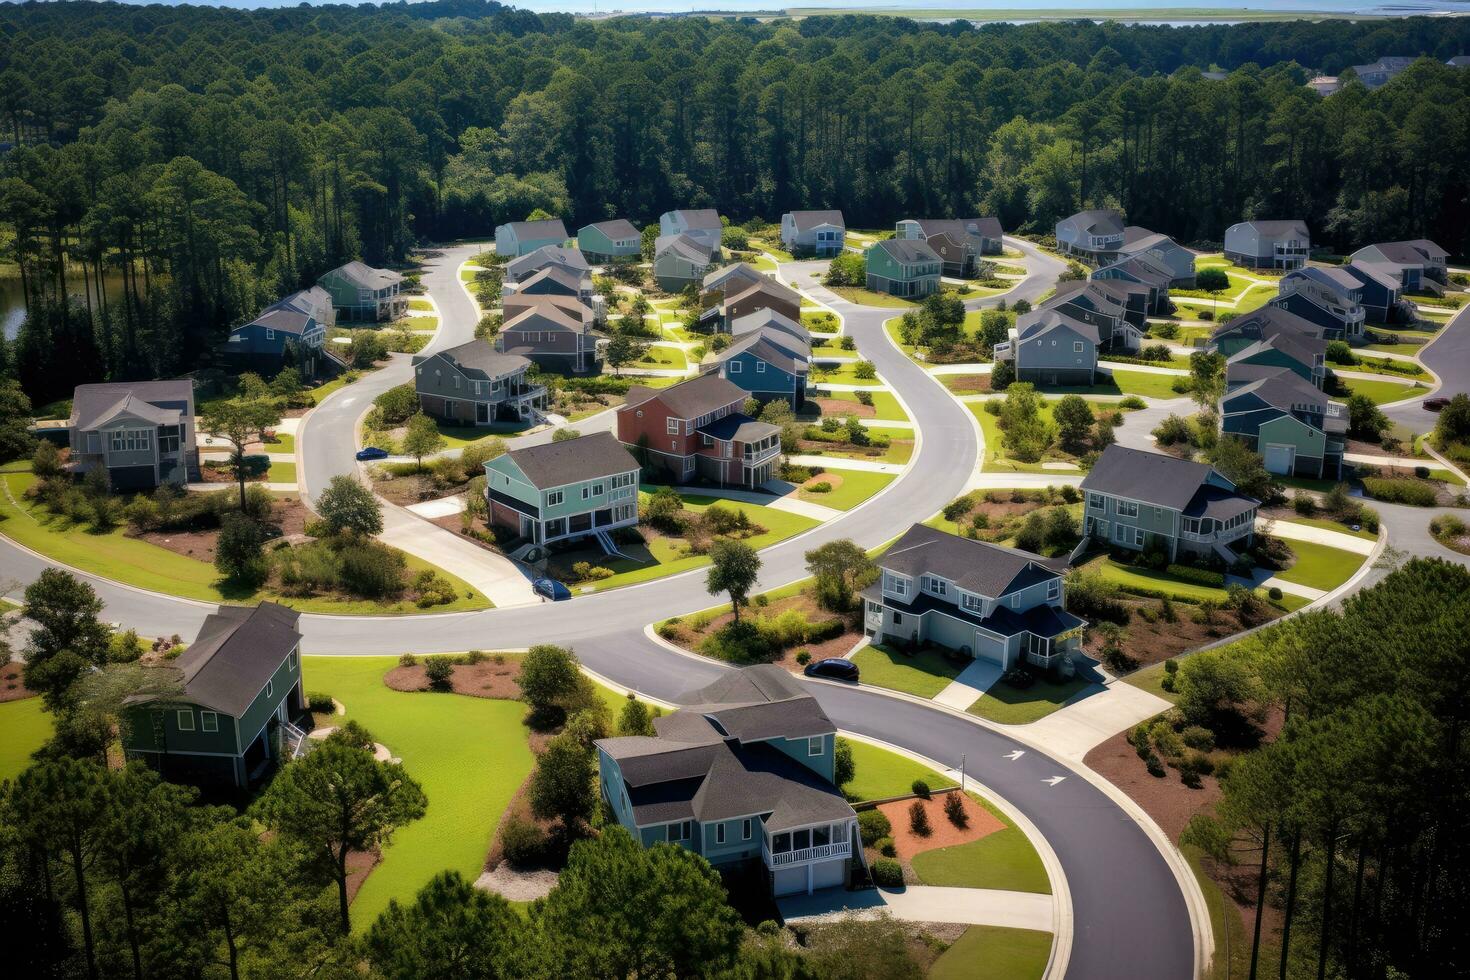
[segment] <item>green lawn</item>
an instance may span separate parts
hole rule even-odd
[[[519,433],[529,427],[522,423],[504,423],[487,426],[454,425],[438,420],[436,424],[440,435],[445,439],[445,449],[455,449],[481,442],[498,435]]]
[[[1353,378],[1339,378],[1340,382],[1353,394],[1367,395],[1375,404],[1380,405],[1400,400],[1422,391],[1422,387],[1410,384],[1390,381],[1369,380]]]
[[[1344,534],[1358,537],[1367,540],[1376,540],[1378,535],[1364,528],[1355,532],[1347,525],[1333,519],[1293,517],[1288,523],[1309,526],[1333,531]]]
[[[295,439],[293,435],[284,433],[278,433],[274,441],[263,443],[263,451],[269,453],[286,454],[295,453]]]
[[[883,799],[910,794],[912,783],[917,779],[922,779],[933,789],[952,787],[957,784],[928,767],[901,755],[856,739],[848,739],[855,765],[855,778],[844,787],[844,794],[854,802]]]
[[[266,478],[266,482],[297,484],[296,464],[292,462],[271,462]]]
[[[318,405],[329,396],[339,389],[345,386],[348,382],[345,372],[333,380],[310,390],[305,393],[311,398],[314,404]]]
[[[1182,580],[1161,570],[1153,570],[1137,566],[1125,566],[1105,557],[1084,565],[1084,571],[1100,573],[1106,580],[1116,583],[1125,589],[1139,589],[1165,592],[1175,597],[1193,601],[1207,601],[1223,602],[1227,596],[1225,590]]]
[[[828,493],[816,493],[806,490],[798,491],[799,499],[839,510],[849,510],[878,493],[897,477],[893,475],[855,470],[840,470],[834,465],[826,468],[834,471],[833,475],[841,478],[841,484]]]
[[[908,416],[892,392],[885,389],[871,391],[872,405],[875,414],[871,417],[878,420],[901,421],[909,421]],[[858,403],[857,393],[846,391],[833,392],[819,391],[815,397],[856,404]]]
[[[1365,346],[1364,350],[1401,354],[1416,356],[1423,347],[1423,343],[1400,343],[1396,344],[1371,344]]]
[[[1043,461],[1032,463],[1019,462],[1008,457],[1002,442],[1003,435],[998,417],[985,410],[986,402],[966,402],[967,407],[979,422],[984,442],[980,465],[983,472],[1050,473],[1058,475],[1077,474],[1080,469],[1062,470],[1043,467]],[[1040,415],[1048,424],[1052,424],[1052,413],[1059,399],[1052,398],[1042,400]],[[1090,402],[1091,406],[1098,409],[1118,409],[1117,405],[1112,403]],[[1066,462],[1069,460],[1057,458],[1050,462]]]
[[[1365,560],[1365,556],[1315,543],[1289,539],[1288,543],[1298,560],[1288,569],[1276,573],[1276,577],[1298,584],[1325,591],[1330,591],[1347,580]]]
[[[1041,980],[1050,959],[1053,937],[1051,933],[1002,927],[972,925],[934,963],[927,974],[928,980]]]
[[[822,366],[814,366],[812,376],[812,382],[817,385],[828,384],[840,384],[864,387],[881,387],[884,383],[876,377],[864,379],[857,376],[854,362],[845,362],[835,368]],[[855,351],[853,356],[858,356]]]
[[[1428,372],[1418,365],[1392,359],[1370,357],[1361,353],[1356,353],[1359,363],[1356,369],[1368,372],[1374,372],[1391,375],[1401,374],[1406,378],[1415,378],[1422,379],[1428,377]],[[1409,368],[1409,371],[1396,371],[1385,366],[1390,364],[1395,368]]]
[[[962,668],[948,660],[936,650],[926,649],[910,657],[887,645],[868,645],[853,656],[852,660],[859,667],[862,683],[904,692],[924,698],[932,698],[947,687]]]
[[[906,309],[915,307],[916,303],[885,293],[871,291],[861,287],[831,287],[831,291],[851,302],[858,305],[874,307]]]
[[[1040,857],[1022,831],[991,803],[972,793],[971,797],[1002,822],[1006,828],[969,843],[926,851],[914,856],[909,863],[925,885],[943,887],[991,888],[1050,895],[1052,889]]]
[[[687,369],[688,361],[682,349],[671,345],[655,344],[650,346],[645,354],[633,367],[653,367],[661,369]]]
[[[875,457],[860,450],[823,450],[807,449],[806,454],[826,456],[838,461],[845,459],[901,464],[905,463],[912,457],[913,448],[912,431],[892,429],[887,431],[891,438],[890,446],[881,454]],[[841,468],[841,462],[834,462],[832,468]]]
[[[999,724],[1014,725],[1029,724],[1053,712],[1074,696],[1084,691],[1101,691],[1102,687],[1083,679],[1075,677],[1064,684],[1053,684],[1041,677],[1028,689],[1020,690],[1003,683],[995,684],[966,710],[970,713]]]
[[[917,349],[916,345],[908,345],[903,342],[900,328],[902,320],[899,316],[885,321],[884,327],[885,331],[894,344],[905,353],[912,356]]]
[[[35,696],[25,699],[0,703],[0,762],[0,782],[13,778],[29,765],[31,756],[51,735],[54,725],[51,715],[43,710],[41,697]]]
[[[522,720],[527,708],[519,702],[434,693],[393,691],[382,684],[382,676],[397,664],[396,657],[304,657],[303,674],[307,690],[327,692],[345,706],[347,713],[341,720],[357,720],[402,761],[408,773],[421,783],[429,802],[425,817],[399,830],[353,901],[354,924],[360,932],[394,899],[406,902],[439,871],[453,869],[472,881],[479,876],[498,822],[514,794],[534,766]]]
[[[426,311],[431,312],[434,308],[433,304],[428,298],[418,298],[416,297],[409,300],[409,309],[417,311]]]

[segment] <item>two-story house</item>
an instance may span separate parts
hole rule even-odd
[[[1351,261],[1374,265],[1385,265],[1394,267],[1401,289],[1406,292],[1442,292],[1442,287],[1448,283],[1448,253],[1434,242],[1426,239],[1371,244],[1355,251],[1350,257]]]
[[[881,576],[863,592],[865,633],[877,641],[903,645],[932,643],[1008,669],[1024,662],[1044,669],[1080,650],[1085,621],[1065,610],[1065,558],[1045,559],[1031,553],[954,535],[916,523],[877,560]]]
[[[560,442],[551,442],[510,451],[485,463],[488,523],[510,529],[526,542],[543,545],[595,536],[607,553],[618,553],[607,533],[618,529],[637,526],[639,463],[611,433],[599,432]]]
[[[841,210],[811,210],[788,212],[782,215],[780,237],[783,245],[793,256],[800,257],[812,256],[825,257],[841,253],[845,246],[845,223]]]
[[[846,885],[862,861],[862,844],[854,811],[833,783],[836,727],[814,699],[791,675],[777,665],[762,664],[729,672],[711,684],[682,698],[686,706],[654,720],[655,736],[625,736],[597,740],[600,794],[620,824],[645,846],[666,842],[690,849],[718,868],[762,868],[775,898]]]
[[[584,273],[578,273],[561,265],[549,265],[518,281],[511,290],[512,293],[528,296],[562,296],[574,298],[587,305],[595,308],[601,299],[595,291],[591,275]]]
[[[1319,326],[1328,340],[1342,340],[1352,343],[1362,343],[1366,313],[1361,303],[1361,282],[1343,268],[1307,266],[1290,272],[1281,279],[1278,294],[1270,303]]]
[[[291,722],[305,712],[300,659],[299,612],[269,601],[253,607],[221,606],[205,619],[194,642],[170,665],[150,668],[175,674],[177,693],[127,701],[122,729],[123,750],[128,758],[142,759],[167,779],[211,787],[245,789],[255,784],[284,756],[289,757],[304,736]]]
[[[165,483],[182,486],[198,474],[193,383],[190,379],[88,384],[75,387],[68,425],[71,469],[83,473],[95,468],[105,469],[110,487],[115,491],[149,490]]]
[[[1237,491],[1233,483],[1209,465],[1154,452],[1147,452],[1114,444],[1107,447],[1081,483],[1084,499],[1083,535],[1108,546],[1140,551],[1158,542],[1173,563],[1194,556],[1214,556],[1231,565],[1237,557],[1231,547],[1244,548],[1250,545],[1259,502]]]
[[[1153,232],[1145,227],[1125,226],[1123,244],[1119,251],[1121,257],[1143,254],[1153,259],[1169,270],[1171,274],[1170,287],[1193,288],[1196,278],[1194,253],[1180,245],[1168,235]]]
[[[1094,266],[1108,265],[1115,260],[1125,241],[1125,220],[1118,211],[1109,209],[1093,209],[1079,212],[1061,220],[1055,225],[1055,237],[1059,251]]]
[[[1003,234],[998,218],[992,217],[971,217],[954,219],[914,218],[898,220],[895,225],[895,238],[899,240],[926,241],[943,262],[943,275],[954,277],[975,277],[984,256],[1001,254]]]
[[[1286,368],[1241,384],[1233,384],[1227,375],[1228,390],[1219,403],[1221,435],[1243,439],[1263,458],[1268,473],[1334,480],[1340,476],[1348,421],[1346,405],[1329,400],[1321,390]]]
[[[656,240],[653,267],[654,278],[660,289],[672,293],[680,292],[688,286],[700,284],[705,276],[721,263],[723,256],[719,243],[709,244],[707,240],[683,233],[669,235],[662,235]]]
[[[1226,229],[1223,246],[1224,255],[1230,261],[1245,268],[1287,270],[1300,268],[1306,264],[1311,248],[1310,232],[1305,222],[1299,219],[1246,221],[1232,225]]]
[[[925,241],[888,239],[877,242],[867,250],[865,261],[866,289],[907,298],[923,297],[938,292],[942,273],[942,260]]]
[[[607,337],[594,328],[594,311],[575,297],[518,293],[502,299],[503,323],[495,341],[497,349],[504,353],[521,355],[544,369],[567,374],[595,373],[599,371]]]
[[[577,239],[580,250],[591,262],[602,264],[635,259],[641,254],[641,232],[627,219],[613,219],[586,225],[579,229]]]
[[[731,325],[731,333],[736,339],[753,332],[767,331],[785,335],[782,340],[792,351],[810,350],[811,336],[797,320],[779,312],[768,309],[762,309],[735,319]]]
[[[718,252],[722,245],[723,223],[716,209],[676,209],[660,215],[660,238],[685,235],[703,244],[709,250]]]
[[[415,391],[425,414],[460,425],[485,426],[502,421],[525,421],[533,418],[545,404],[545,386],[529,384],[526,377],[531,363],[525,356],[498,352],[490,342],[478,339],[429,355],[414,355]]]
[[[1383,86],[1411,65],[1415,59],[1409,56],[1382,56],[1373,63],[1351,66],[1359,81],[1368,89],[1376,89]]]
[[[714,370],[722,377],[763,402],[779,399],[787,401],[795,412],[804,405],[811,358],[810,344],[775,326],[768,326],[739,334],[730,345],[716,355]]]
[[[1059,283],[1053,296],[1040,305],[1040,309],[1052,309],[1097,327],[1100,344],[1107,351],[1137,351],[1142,341],[1141,327],[1134,321],[1144,322],[1146,292],[1115,280],[1074,280]],[[1130,307],[1130,299],[1139,297],[1136,311]]]
[[[699,321],[702,328],[717,332],[729,333],[735,320],[764,309],[773,310],[795,320],[800,320],[801,298],[796,291],[776,280],[766,276],[744,262],[713,271],[705,277],[699,303],[701,310]]]
[[[498,255],[510,258],[522,256],[545,246],[563,246],[569,239],[565,225],[560,218],[548,219],[505,223],[495,228],[496,251]]]
[[[1318,388],[1323,386],[1326,374],[1325,357],[1327,342],[1322,328],[1282,308],[1269,305],[1238,317],[1218,327],[1211,336],[1210,348],[1226,357],[1228,365],[1255,364],[1270,368],[1287,367]]]
[[[320,368],[321,351],[327,337],[327,328],[310,314],[286,307],[273,308],[264,311],[254,319],[232,329],[222,352],[238,370],[253,370],[274,373],[288,365],[288,354],[294,355],[288,366],[304,365],[306,377],[313,377]]]
[[[545,245],[504,264],[504,283],[508,292],[515,291],[519,284],[547,268],[558,268],[579,280],[590,277],[591,269],[586,258],[579,248],[556,245]]]
[[[394,320],[406,314],[408,307],[408,296],[402,292],[403,276],[396,271],[370,267],[359,261],[353,261],[326,273],[318,280],[318,284],[330,294],[333,306],[341,319],[356,321],[380,322]]]
[[[1355,260],[1339,268],[1342,272],[1357,281],[1359,302],[1363,309],[1367,321],[1380,324],[1413,323],[1418,319],[1417,309],[1414,304],[1401,296],[1403,291],[1398,267],[1389,264]]]
[[[1166,315],[1173,311],[1168,292],[1173,278],[1173,271],[1160,260],[1145,252],[1140,252],[1129,256],[1123,257],[1091,273],[1090,278],[1096,281],[1116,281],[1128,283],[1146,290],[1146,315]]]
[[[647,470],[665,473],[673,482],[684,483],[700,479],[724,486],[759,487],[773,478],[780,453],[780,428],[745,415],[742,410],[748,391],[711,372],[660,390],[634,385],[617,411],[617,439],[630,448]]]
[[[1019,316],[1011,339],[995,346],[993,354],[997,361],[1012,362],[1017,380],[1041,386],[1084,386],[1093,384],[1096,378],[1099,346],[1101,342],[1098,327],[1055,308],[1042,308]]]

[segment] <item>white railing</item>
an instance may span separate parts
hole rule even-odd
[[[780,445],[778,443],[766,449],[753,452],[748,450],[744,453],[743,458],[746,462],[763,461],[779,454],[780,450]]]
[[[766,865],[775,868],[829,858],[850,856],[851,850],[850,842],[843,841],[780,853],[774,853],[768,848],[763,848]]]

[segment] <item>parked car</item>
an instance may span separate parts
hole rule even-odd
[[[1446,397],[1432,397],[1424,400],[1422,404],[1425,410],[1433,412],[1439,412],[1448,406],[1450,399]]]
[[[370,461],[381,460],[387,458],[389,454],[386,450],[376,447],[369,446],[364,448],[356,453],[356,459],[359,461]]]
[[[572,598],[572,594],[569,588],[560,582],[549,578],[540,578],[533,581],[533,591],[545,599],[552,601],[559,601]]]
[[[811,676],[829,677],[835,679],[855,682],[859,680],[859,667],[850,661],[839,658],[826,658],[808,664],[805,668],[805,675]]]

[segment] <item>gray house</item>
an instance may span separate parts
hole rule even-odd
[[[1137,551],[1158,543],[1172,562],[1192,556],[1214,556],[1231,565],[1237,558],[1230,546],[1245,547],[1250,543],[1259,502],[1237,491],[1234,484],[1211,466],[1160,453],[1140,451],[1115,444],[1108,446],[1080,485],[1085,497],[1084,535],[1107,546]]]
[[[931,218],[903,219],[895,224],[895,238],[902,240],[926,241],[944,263],[944,274],[959,277],[974,277],[985,255],[999,255],[1003,248],[1003,233],[998,219],[994,217],[971,217],[956,219],[935,219]]]
[[[1153,232],[1139,226],[1127,226],[1124,230],[1124,241],[1119,255],[1126,258],[1136,255],[1146,255],[1168,269],[1171,275],[1170,287],[1193,288],[1196,278],[1194,253],[1180,245],[1168,235]]]
[[[1375,89],[1383,86],[1411,65],[1415,59],[1408,56],[1385,56],[1372,63],[1351,66],[1361,83],[1368,89]]]
[[[1362,343],[1366,314],[1361,301],[1362,283],[1343,268],[1309,266],[1292,271],[1281,279],[1278,295],[1270,303],[1322,327],[1327,339]]]
[[[1265,368],[1286,367],[1319,389],[1324,385],[1326,371],[1325,354],[1327,343],[1324,330],[1316,324],[1279,307],[1268,305],[1223,324],[1211,335],[1210,348],[1224,355],[1231,366],[1249,363]]]
[[[1007,361],[1013,364],[1017,380],[1043,386],[1086,386],[1094,383],[1097,373],[1098,350],[1101,340],[1098,327],[1059,310],[1043,308],[1018,317],[1013,339],[995,346],[994,356],[997,361]]]
[[[867,250],[865,262],[866,289],[906,298],[923,297],[938,291],[943,268],[942,260],[925,241],[888,239],[877,242]]]
[[[1242,384],[1233,384],[1235,377],[1226,376],[1230,388],[1220,402],[1220,430],[1223,436],[1232,436],[1243,440],[1262,456],[1268,473],[1334,480],[1340,476],[1349,416],[1344,404],[1329,400],[1324,393],[1289,369],[1280,368]]]
[[[1139,325],[1146,314],[1146,293],[1138,292],[1129,284],[1113,280],[1073,280],[1058,284],[1055,294],[1039,308],[1054,310],[1097,327],[1101,349],[1108,351],[1136,351],[1141,343],[1142,333]],[[1130,301],[1137,294],[1136,312],[1130,306]]]
[[[565,244],[569,237],[564,224],[560,218],[530,221],[512,222],[495,227],[496,253],[507,258],[522,256],[548,245],[560,246]]]
[[[1090,277],[1095,280],[1111,280],[1127,282],[1147,289],[1146,310],[1149,315],[1165,315],[1173,310],[1168,295],[1174,272],[1159,259],[1145,252],[1123,257],[1093,272]]]
[[[353,261],[326,273],[318,280],[319,285],[330,294],[333,307],[344,319],[376,322],[393,320],[406,314],[408,306],[408,297],[402,292],[403,276],[397,271],[370,267],[359,261]]]
[[[504,268],[504,282],[513,288],[517,284],[548,268],[558,268],[579,279],[590,276],[590,267],[586,258],[580,249],[557,244],[542,246],[507,263]]]
[[[881,577],[863,591],[865,633],[879,642],[918,646],[929,642],[1009,670],[1022,662],[1044,669],[1080,650],[1085,621],[1065,610],[1065,558],[1047,560],[1035,554],[962,537],[916,523],[877,560]]]
[[[782,214],[780,235],[783,246],[795,257],[813,255],[823,257],[841,253],[845,246],[845,223],[841,210],[822,210],[818,211],[793,211]]]
[[[716,209],[677,209],[663,214],[660,218],[660,239],[670,236],[686,235],[695,240],[704,244],[708,249],[717,251],[722,246],[723,223]]]
[[[500,421],[524,421],[532,418],[545,403],[546,393],[544,386],[528,384],[526,377],[531,363],[525,356],[497,352],[489,341],[476,340],[427,356],[414,356],[415,388],[421,407],[426,414],[461,425],[484,426]]]
[[[1123,215],[1107,208],[1083,211],[1063,219],[1055,225],[1055,234],[1058,250],[1091,265],[1099,266],[1108,264],[1115,260],[1125,241],[1125,225]]]
[[[80,385],[74,391],[72,412],[68,422],[71,468],[82,473],[98,467],[106,470],[112,490],[146,490],[168,483],[181,486],[198,474],[198,458],[195,435],[193,382],[187,379]]]
[[[1353,262],[1393,268],[1402,289],[1407,292],[1421,292],[1442,294],[1444,285],[1448,282],[1448,253],[1434,242],[1424,239],[1408,241],[1377,243],[1359,249],[1349,257]]]
[[[1305,222],[1298,219],[1262,220],[1240,222],[1227,228],[1224,237],[1224,253],[1227,259],[1240,266],[1248,268],[1289,270],[1299,268],[1306,264],[1311,248],[1310,232]]]
[[[662,235],[656,240],[653,267],[655,281],[664,292],[677,293],[692,284],[698,284],[721,262],[722,252],[718,243],[711,245],[706,238],[696,237],[685,232],[669,235]]]

